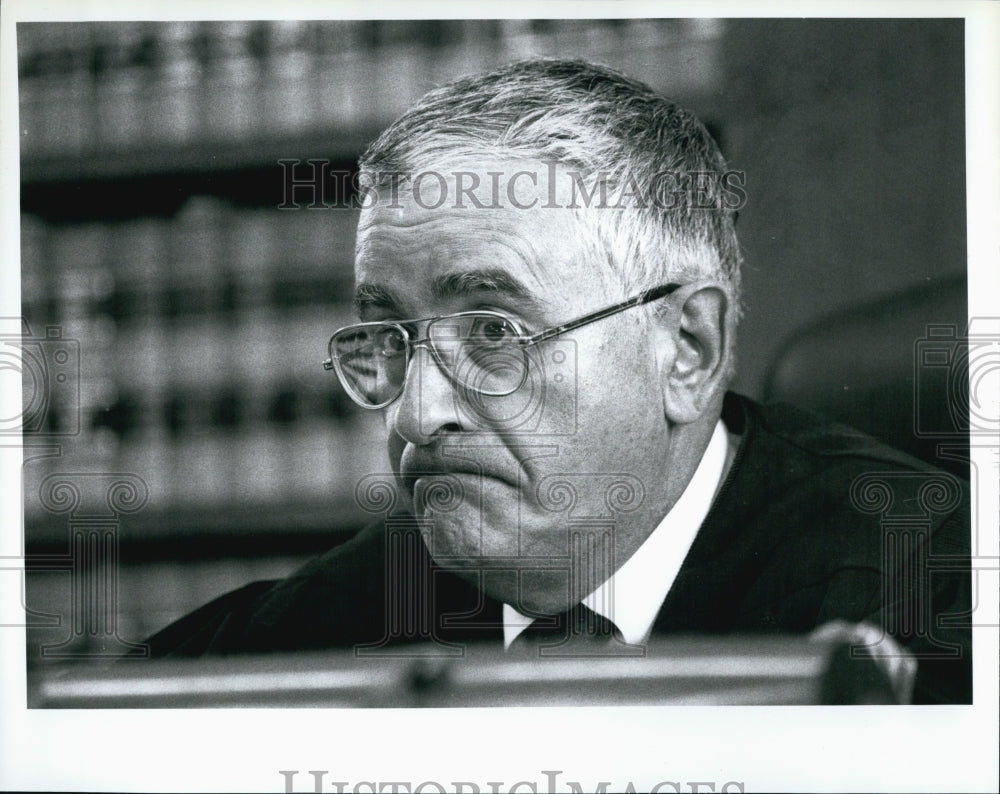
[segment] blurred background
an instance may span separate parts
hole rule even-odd
[[[365,521],[352,496],[358,478],[386,468],[379,418],[357,410],[321,365],[330,332],[349,321],[355,212],[345,207],[310,209],[310,191],[287,192],[290,174],[308,180],[310,157],[349,173],[367,142],[423,92],[452,77],[532,54],[582,57],[619,68],[696,111],[717,138],[732,168],[745,171],[748,200],[738,224],[746,257],[745,316],[740,333],[737,389],[754,397],[782,396],[783,356],[811,332],[843,328],[842,315],[864,322],[892,316],[903,294],[923,323],[965,324],[965,176],[963,20],[519,20],[100,23],[18,23],[20,101],[22,310],[46,388],[26,383],[24,495],[26,552],[41,561],[66,558],[73,519],[42,503],[38,488],[51,473],[128,472],[148,486],[146,505],[116,522],[110,549],[117,573],[102,597],[111,610],[96,633],[73,629],[69,617],[80,566],[38,564],[28,577],[29,663],[39,660],[39,647],[73,638],[76,650],[105,647],[110,625],[118,637],[135,642],[213,597],[254,579],[284,576],[310,556],[352,535]],[[854,398],[853,421],[878,434],[894,421],[908,431],[915,415],[895,394],[847,385],[840,389]],[[859,363],[886,335],[869,328],[848,343],[827,341],[845,362],[838,377],[869,376]],[[895,351],[908,369],[896,387],[912,405],[916,330]]]

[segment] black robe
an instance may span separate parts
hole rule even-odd
[[[868,621],[908,647],[919,660],[914,702],[971,703],[971,633],[970,508],[966,483],[857,432],[785,406],[762,407],[739,395],[727,394],[722,419],[741,439],[734,462],[654,622],[653,634],[805,633],[831,620]],[[174,623],[148,640],[153,657],[305,650],[360,645],[379,646],[412,641],[451,643],[502,640],[501,604],[435,565],[408,516],[397,516],[370,526],[282,581],[254,583],[227,594]]]

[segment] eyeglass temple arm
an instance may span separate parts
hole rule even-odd
[[[671,283],[649,289],[632,298],[617,304],[583,316],[565,324],[546,329],[533,336],[526,338],[523,343],[527,345],[537,343],[621,312],[629,308],[646,304],[671,294],[684,285],[676,283]]]

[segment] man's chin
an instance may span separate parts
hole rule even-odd
[[[478,502],[472,503],[463,500],[443,514],[430,508],[417,513],[423,540],[430,554],[440,566],[449,570],[482,570],[490,567],[491,562],[517,556],[516,536],[513,541],[505,537],[497,538],[482,519],[482,514]]]

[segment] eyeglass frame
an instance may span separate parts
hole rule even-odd
[[[420,346],[427,348],[435,361],[450,380],[456,380],[456,376],[443,363],[433,341],[429,336],[411,341],[409,332],[405,326],[433,322],[448,318],[472,315],[497,317],[512,324],[517,332],[523,330],[515,319],[494,310],[479,310],[440,315],[414,320],[392,321],[376,321],[352,324],[336,329],[328,341],[328,358],[321,363],[326,371],[334,370],[345,390],[355,403],[368,410],[379,410],[393,404],[403,393],[406,386],[405,376],[397,393],[389,400],[377,405],[362,404],[355,396],[354,390],[341,370],[338,356],[333,353],[334,340],[343,332],[350,329],[380,326],[395,326],[403,333],[406,346],[404,372],[408,371],[413,351]],[[685,285],[672,282],[651,288],[623,301],[587,314],[562,324],[550,327],[531,335],[518,336],[515,341],[517,346],[523,349],[638,306],[642,306],[667,296]],[[527,372],[526,367],[521,383],[505,394],[511,394],[523,385]],[[474,388],[461,384],[465,388],[480,392]]]

